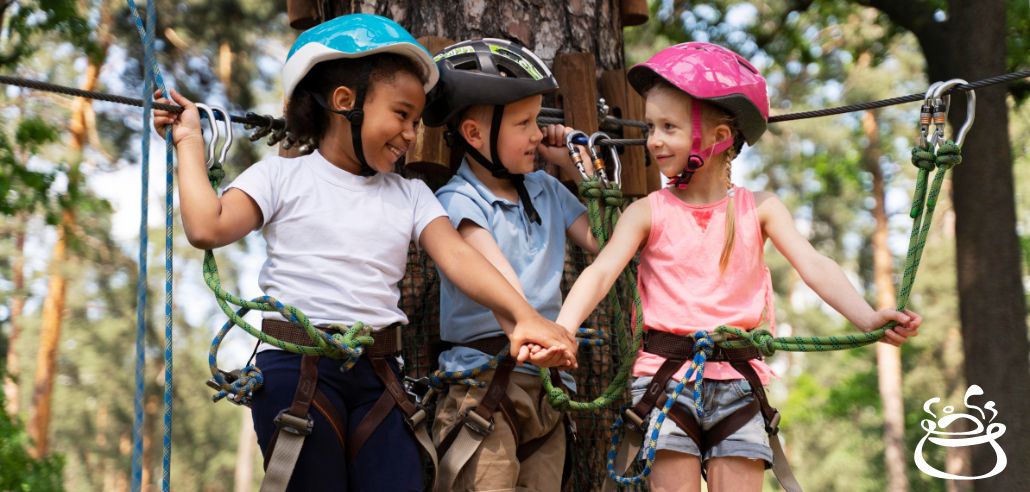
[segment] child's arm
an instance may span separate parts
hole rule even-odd
[[[524,300],[525,295],[517,274],[495,241],[491,233],[470,220],[462,220],[457,230],[466,243],[481,254],[508,282]],[[544,367],[563,366],[565,361],[565,355],[563,351],[555,349],[540,347],[530,343],[531,363]],[[499,323],[506,332],[510,332],[514,325],[508,320],[495,314]]]
[[[771,239],[776,247],[799,273],[804,282],[826,302],[864,332],[876,330],[891,320],[899,324],[885,333],[884,342],[900,346],[908,337],[918,335],[917,330],[922,321],[920,316],[906,309],[904,313],[891,309],[874,310],[862,297],[848,280],[839,265],[831,259],[817,252],[812,246],[796,229],[792,216],[780,200],[770,193],[756,193],[759,217],[764,234]]]
[[[569,157],[565,141],[566,135],[575,130],[561,125],[553,124],[542,127],[543,139],[538,147],[538,152],[545,161],[563,168],[574,177],[575,182],[580,182],[582,178]],[[596,239],[591,232],[587,215],[583,213],[567,230],[567,236],[578,246],[588,252],[596,255],[600,250]],[[583,146],[577,146],[586,171],[588,175],[593,175],[593,168],[588,154]]]
[[[494,311],[499,320],[504,320],[501,325],[511,341],[511,355],[521,363],[531,359],[527,343],[557,349],[564,354],[563,366],[576,368],[575,355],[577,347],[575,337],[552,322],[540,316],[496,269],[477,251],[462,239],[446,217],[439,217],[428,224],[423,230],[419,238],[420,246],[426,251],[443,273],[463,292],[473,300]]]
[[[166,125],[170,124],[178,158],[178,178],[181,216],[185,233],[190,243],[199,249],[211,249],[235,242],[262,224],[262,214],[256,203],[242,191],[232,188],[219,197],[208,182],[205,161],[205,146],[201,131],[199,114],[195,105],[176,91],[171,90],[171,99],[185,109],[179,115],[158,109],[154,109],[154,126],[163,132]],[[156,102],[169,103],[164,98]]]
[[[564,303],[557,319],[558,324],[573,332],[580,326],[609,291],[623,270],[642,245],[646,242],[651,229],[650,208],[648,200],[644,199],[632,203],[620,218],[610,241],[590,266],[585,269],[576,281]]]

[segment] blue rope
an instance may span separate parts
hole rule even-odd
[[[135,25],[144,45],[144,92],[143,125],[141,141],[142,180],[140,236],[140,274],[137,287],[137,317],[135,410],[133,430],[134,442],[132,462],[132,491],[137,492],[142,488],[142,441],[145,353],[145,323],[147,272],[147,234],[149,163],[149,133],[155,84],[167,98],[168,94],[154,52],[154,33],[156,24],[156,9],[152,0],[148,0],[146,28],[134,0],[127,0]],[[162,491],[169,492],[170,486],[173,387],[173,282],[173,151],[171,131],[167,131],[165,139],[166,146],[165,215],[165,340],[164,360],[165,370],[163,425],[164,429],[162,461]]]
[[[657,443],[661,429],[671,409],[685,389],[691,376],[696,374],[693,392],[694,410],[700,422],[704,415],[702,395],[702,385],[704,374],[705,361],[710,356],[715,344],[709,333],[704,331],[699,331],[694,334],[695,344],[695,351],[692,363],[669,396],[658,414],[654,424],[650,429],[650,434],[645,440],[642,452],[644,459],[643,469],[637,476],[620,476],[615,468],[615,463],[621,438],[619,430],[623,424],[623,413],[620,411],[611,428],[611,439],[609,449],[606,458],[606,465],[608,476],[620,486],[630,486],[640,484],[651,473],[657,449]]]

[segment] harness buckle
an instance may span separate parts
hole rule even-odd
[[[646,428],[644,424],[644,419],[638,415],[632,407],[627,407],[623,412],[624,420],[629,422],[637,428],[643,432],[646,432]]]
[[[770,420],[766,425],[767,432],[770,436],[774,436],[778,433],[781,416],[779,412],[774,409],[774,413],[772,418]]]
[[[475,432],[486,438],[494,429],[494,422],[492,418],[488,420],[484,418],[475,411],[476,407],[471,407],[466,412],[463,420],[463,424]]]
[[[300,436],[307,436],[312,432],[313,424],[313,419],[306,416],[302,418],[288,413],[288,408],[279,412],[273,422],[279,429]]]
[[[409,376],[403,376],[402,385],[405,391],[412,399],[416,405],[421,407],[424,401],[429,400],[433,393],[434,389],[429,383],[429,377],[413,378]]]

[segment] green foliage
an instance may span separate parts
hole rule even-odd
[[[5,405],[4,393],[0,391],[0,490],[5,491],[43,492],[63,490],[61,477],[64,459],[59,455],[52,455],[39,460],[33,458],[28,454],[29,440],[18,420],[8,415],[3,409]],[[0,367],[0,382],[7,380],[4,371]]]

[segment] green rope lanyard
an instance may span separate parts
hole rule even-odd
[[[930,145],[917,146],[912,151],[912,162],[918,169],[916,184],[910,215],[913,221],[898,299],[898,310],[903,310],[908,302],[928,236],[935,208],[946,173],[961,161],[961,148],[952,141],[942,141],[935,151]],[[618,292],[630,293],[635,311],[632,344],[618,347],[623,358],[615,377],[600,396],[588,402],[575,401],[563,390],[553,384],[546,369],[539,372],[550,403],[557,409],[577,411],[596,411],[609,406],[623,397],[628,381],[628,376],[643,336],[643,316],[635,275],[631,268],[626,268],[607,297],[613,312],[613,338],[623,341],[628,339]],[[858,348],[878,341],[897,323],[892,321],[875,330],[864,333],[817,337],[775,337],[766,329],[745,330],[735,327],[721,325],[712,330],[712,338],[721,348],[737,348],[756,347],[765,358],[772,355],[778,350],[797,352],[815,352]],[[580,194],[586,200],[591,229],[601,248],[609,241],[623,200],[618,187],[602,188],[595,178],[580,183]],[[935,170],[932,182],[928,185],[930,172]]]

